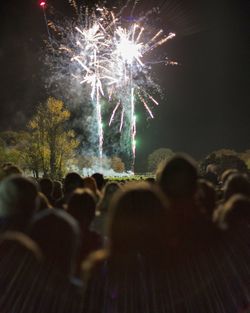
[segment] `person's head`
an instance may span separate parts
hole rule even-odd
[[[207,215],[210,217],[211,217],[216,206],[216,192],[214,187],[212,183],[203,179],[199,179],[201,180],[198,180],[198,197],[202,207]]]
[[[152,177],[148,177],[148,179],[147,177],[145,181],[151,184],[153,184],[157,181],[154,180],[156,179]]]
[[[67,203],[67,212],[76,219],[81,227],[82,231],[83,230],[89,227],[95,216],[96,203],[94,195],[89,189],[76,189],[71,195]]]
[[[53,181],[49,178],[43,178],[39,180],[39,184],[41,192],[48,198],[50,198],[52,194],[53,190]]]
[[[38,203],[38,188],[34,182],[24,177],[19,175],[11,176],[6,178],[0,182],[0,217],[5,218],[9,220],[11,225],[9,226],[19,229],[25,228],[29,222],[32,216],[37,209]]]
[[[1,259],[5,258],[9,253],[12,257],[12,263],[13,261],[13,254],[15,251],[15,257],[17,258],[17,262],[21,262],[23,258],[28,257],[39,262],[42,260],[43,256],[42,257],[42,252],[37,244],[30,238],[26,235],[20,232],[12,231],[8,231],[0,237],[0,257]]]
[[[37,211],[42,211],[46,209],[52,208],[52,206],[48,199],[44,193],[39,192],[38,195],[38,200],[39,198]]]
[[[229,176],[226,182],[224,190],[224,196],[225,200],[229,199],[232,195],[236,194],[240,194],[244,195],[248,197],[250,196],[250,184],[249,180],[247,176],[243,174],[234,174]]]
[[[59,181],[54,181],[53,186],[53,190],[52,195],[53,199],[55,199],[56,200],[61,198],[63,194],[62,189],[62,183]]]
[[[99,173],[95,173],[91,176],[95,179],[98,190],[101,191],[104,186],[105,182],[103,175],[104,174]]]
[[[233,228],[238,225],[241,227],[242,225],[250,222],[250,198],[240,194],[236,194],[231,197],[214,212],[214,214],[213,218],[215,223],[223,230],[225,230]]]
[[[164,193],[171,199],[178,200],[176,199],[191,198],[195,195],[197,188],[197,169],[194,160],[188,156],[182,155],[176,155],[166,163],[161,172],[159,176],[159,184]]]
[[[90,177],[85,177],[83,180],[84,189],[85,188],[90,189],[96,196],[98,192],[98,191],[96,182],[94,178]]]
[[[34,275],[37,275],[38,271],[43,260],[43,256],[41,251],[37,244],[31,239],[26,235],[20,232],[7,231],[0,238],[0,259],[1,273],[0,277],[1,285],[6,287],[14,286],[13,291],[16,286],[23,286],[20,288],[30,288],[30,285],[34,279]]]
[[[63,186],[64,192],[65,194],[69,194],[75,190],[75,189],[79,188],[83,188],[83,181],[82,177],[78,174],[74,172],[71,172],[66,175],[64,182],[64,188]]]
[[[110,241],[110,251],[111,255],[137,253],[158,253],[164,236],[166,217],[167,213],[165,203],[165,199],[159,190],[145,183],[131,185],[124,190],[116,194],[111,205],[111,209],[110,220],[108,224],[108,230]]]
[[[46,260],[47,264],[59,272],[66,276],[70,276],[74,272],[75,260],[78,252],[80,236],[78,224],[69,214],[63,211],[54,209],[49,209],[39,213],[34,219],[30,231],[30,236],[40,247]]]
[[[228,169],[226,170],[222,173],[221,177],[220,181],[221,180],[222,185],[226,185],[225,184],[228,178],[232,175],[239,173],[238,170],[234,169]]]
[[[4,177],[7,177],[11,175],[22,175],[22,171],[18,166],[14,165],[11,163],[7,163],[3,165],[2,169],[3,171]]]
[[[213,173],[217,175],[218,171],[218,166],[215,164],[208,164],[206,168],[206,173]]]
[[[103,192],[103,196],[99,205],[99,210],[102,211],[106,211],[109,209],[110,203],[115,193],[120,189],[120,185],[116,182],[108,182],[105,186]]]

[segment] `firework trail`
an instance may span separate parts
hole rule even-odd
[[[160,63],[171,64],[172,61],[160,60],[150,60],[150,52],[174,37],[174,33],[165,34],[162,30],[153,32],[145,24],[148,14],[138,19],[137,23],[128,23],[124,26],[121,16],[123,11],[128,7],[130,1],[117,13],[104,7],[97,6],[92,11],[87,8],[83,10],[78,8],[76,1],[70,0],[70,4],[77,15],[77,19],[71,21],[66,25],[57,25],[50,21],[49,26],[55,32],[53,48],[58,54],[57,71],[60,66],[62,72],[68,68],[72,77],[78,81],[81,85],[90,90],[89,94],[95,109],[96,120],[99,145],[98,144],[99,158],[102,159],[103,153],[103,143],[104,137],[103,128],[102,99],[106,100],[107,104],[117,102],[110,115],[109,126],[113,123],[119,108],[121,114],[119,131],[128,135],[121,135],[122,145],[132,159],[131,166],[133,171],[136,152],[136,126],[135,103],[141,102],[150,117],[154,117],[151,108],[151,104],[158,105],[158,103],[151,94],[151,90],[158,91],[158,87],[150,76],[152,64]]]
[[[120,100],[125,111],[128,122],[126,124],[129,129],[132,157],[132,163],[131,167],[133,172],[136,150],[136,127],[135,104],[135,96],[142,103],[151,118],[155,118],[149,106],[150,102],[158,105],[158,102],[145,90],[147,87],[154,88],[156,87],[150,77],[151,65],[163,62],[155,60],[149,63],[143,62],[143,57],[150,53],[153,50],[174,37],[175,33],[170,33],[166,36],[164,35],[162,30],[158,31],[150,37],[149,34],[143,34],[146,32],[145,27],[134,23],[129,27],[125,28],[117,22],[113,24],[113,37],[111,40],[113,49],[110,55],[110,65],[106,67],[107,75],[105,77],[108,81],[106,85],[110,87],[109,97],[113,95]],[[118,109],[116,105],[111,116],[111,120],[113,120]],[[121,121],[120,132],[124,123]],[[124,115],[122,114],[121,118],[124,119]]]
[[[106,11],[98,9],[98,17],[96,12],[91,12],[86,8],[85,13],[80,15],[75,1],[69,1],[78,15],[76,20],[65,21],[64,25],[54,23],[50,20],[49,25],[54,34],[52,41],[51,50],[56,51],[53,59],[55,71],[57,72],[61,72],[61,76],[65,75],[65,70],[67,69],[72,77],[89,92],[90,98],[94,106],[96,123],[97,127],[93,131],[93,133],[98,135],[98,152],[100,164],[103,156],[103,129],[102,112],[101,99],[104,95],[102,75],[108,60],[108,43],[104,33],[104,18],[106,14]]]
[[[80,50],[80,53],[72,57],[71,60],[77,62],[81,68],[81,72],[80,76],[74,76],[80,79],[80,84],[89,84],[91,87],[91,98],[96,107],[97,123],[98,127],[99,147],[99,156],[101,161],[103,154],[103,133],[102,116],[100,100],[100,95],[104,96],[100,73],[103,61],[105,61],[105,57],[100,52],[105,45],[104,38],[97,21],[96,20],[91,28],[81,30],[79,27],[75,27],[76,31],[80,34],[80,38],[78,39],[76,43]]]
[[[52,44],[52,40],[49,28],[48,23],[46,12],[46,1],[41,0],[39,3],[39,4],[43,11],[44,19],[45,23],[48,36],[49,40],[50,40],[50,44]]]

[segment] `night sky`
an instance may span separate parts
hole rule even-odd
[[[137,169],[141,170],[146,161],[147,155],[157,148],[164,147],[170,148],[175,151],[183,151],[189,153],[198,159],[217,149],[228,148],[243,151],[250,148],[250,82],[249,78],[250,62],[249,28],[250,14],[249,1],[237,0],[233,1],[227,0],[193,0],[145,1],[141,0],[137,10],[148,10],[150,5],[157,5],[161,8],[160,21],[156,22],[165,30],[175,32],[177,36],[166,45],[158,51],[179,62],[180,66],[157,66],[153,69],[153,73],[157,78],[165,95],[155,113],[155,120],[148,120],[145,112],[141,111],[138,123]],[[0,36],[0,81],[1,85],[0,100],[0,130],[12,129],[16,130],[24,128],[28,119],[34,112],[37,104],[47,98],[43,77],[43,63],[39,57],[44,46],[43,40],[46,36],[46,29],[43,17],[43,13],[36,0],[0,0],[1,21]],[[49,3],[65,15],[71,10],[66,0],[50,0]]]

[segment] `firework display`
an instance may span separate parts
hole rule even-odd
[[[77,14],[77,18],[66,22],[65,25],[49,21],[48,25],[54,33],[50,47],[53,51],[54,59],[60,60],[57,64],[57,68],[68,69],[68,74],[88,90],[94,108],[98,137],[98,144],[99,158],[102,159],[104,134],[103,127],[102,98],[110,106],[116,103],[110,116],[108,124],[110,128],[119,115],[119,132],[126,134],[121,136],[122,146],[131,158],[131,167],[133,171],[136,151],[136,125],[135,104],[140,103],[144,106],[149,117],[153,119],[152,105],[159,105],[151,94],[151,90],[158,89],[150,74],[152,65],[157,63],[174,64],[170,61],[162,60],[150,60],[150,55],[153,50],[174,37],[174,33],[165,34],[161,29],[153,32],[151,28],[147,28],[147,17],[141,18],[136,22],[122,22],[122,10],[117,13],[104,7],[97,6],[91,11],[87,8],[79,9],[74,1],[70,1]]]

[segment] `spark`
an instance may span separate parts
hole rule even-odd
[[[110,126],[114,118],[116,112],[121,103],[120,104],[120,100],[115,107],[113,111],[109,122],[109,126]]]
[[[43,9],[46,5],[46,2],[45,1],[41,1],[40,4],[40,5]]]
[[[159,30],[150,40],[148,44],[149,44],[153,42],[163,33],[163,30]]]
[[[152,112],[148,106],[144,98],[139,94],[139,97],[144,106],[148,112],[151,118],[152,118],[153,120],[154,116]]]
[[[131,90],[131,129],[132,147],[132,153],[133,157],[132,162],[133,162],[132,166],[132,170],[134,170],[134,166],[136,150],[136,143],[135,139],[136,135],[136,123],[135,110],[134,87],[132,87]]]
[[[123,127],[124,119],[124,109],[123,107],[121,115],[120,126],[119,131],[121,132]]]

